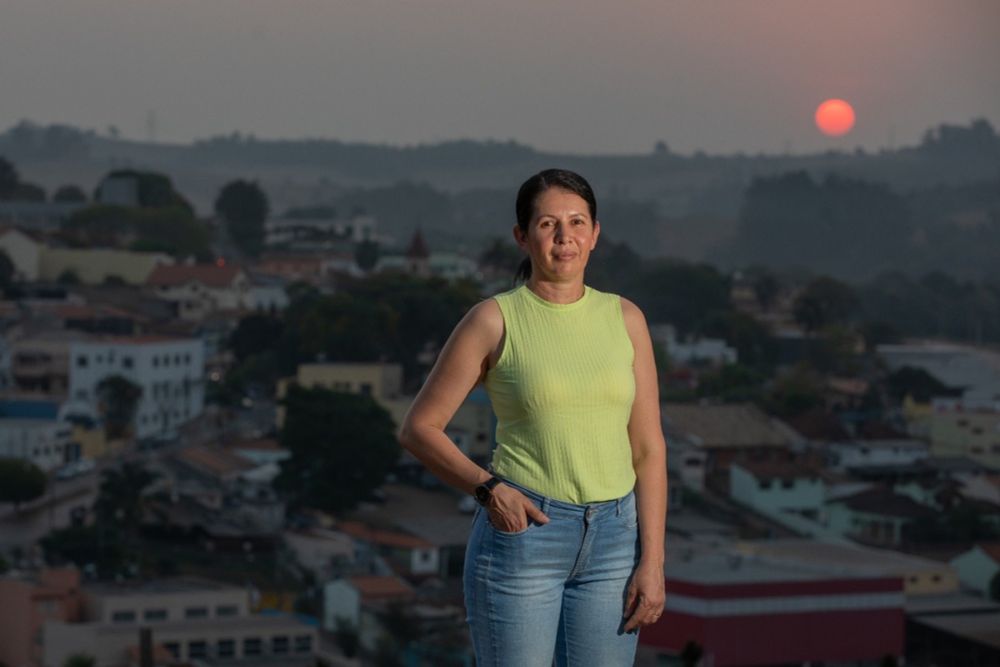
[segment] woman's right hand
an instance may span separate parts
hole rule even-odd
[[[518,532],[526,529],[530,521],[534,521],[538,524],[546,524],[550,519],[522,493],[513,487],[500,483],[492,491],[492,496],[486,508],[490,522],[494,528],[503,532]]]

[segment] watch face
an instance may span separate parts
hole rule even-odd
[[[490,489],[484,485],[481,485],[476,488],[475,493],[476,499],[482,506],[488,503],[490,499],[492,494]]]

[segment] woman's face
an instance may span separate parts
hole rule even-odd
[[[574,193],[557,187],[550,187],[538,196],[535,202],[533,214],[525,234],[516,224],[514,230],[515,240],[531,259],[533,275],[558,282],[581,278],[588,261],[590,253],[595,247],[600,231],[599,223],[592,219],[586,200]]]

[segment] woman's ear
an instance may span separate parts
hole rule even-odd
[[[512,229],[513,237],[515,241],[520,248],[525,249],[526,243],[527,243],[526,232],[522,230],[518,224],[515,224]]]
[[[596,246],[597,241],[600,234],[601,229],[599,221],[595,219],[593,228],[594,232],[591,247],[592,251]]]

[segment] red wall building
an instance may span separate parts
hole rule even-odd
[[[639,640],[645,652],[678,655],[689,641],[697,643],[703,651],[703,664],[707,667],[742,667],[846,661],[879,663],[886,655],[902,657],[904,649],[904,602],[902,578],[876,576],[868,577],[822,572],[712,551],[684,559],[669,559],[666,568],[666,610],[657,624],[643,629]]]

